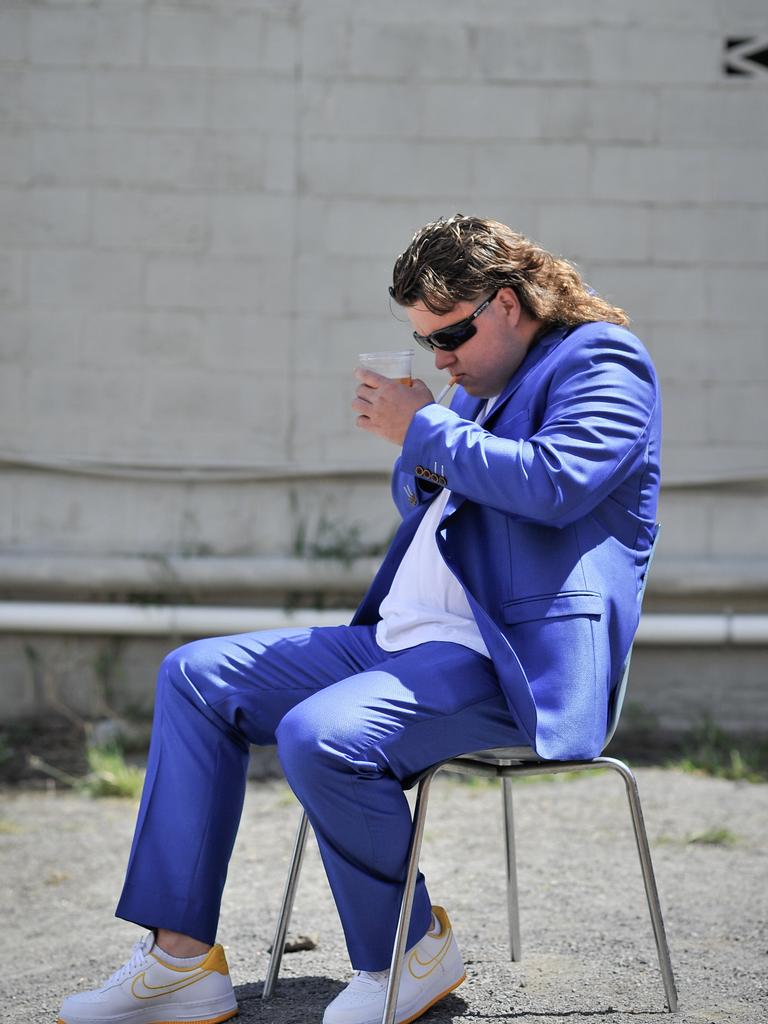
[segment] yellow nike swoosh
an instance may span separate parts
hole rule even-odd
[[[447,953],[450,944],[452,933],[452,929],[448,927],[442,944],[435,954],[427,961],[422,961],[418,956],[416,948],[413,950],[409,957],[407,966],[410,974],[418,980],[425,978],[438,966]]]
[[[146,983],[144,971],[135,977],[131,985],[131,991],[136,999],[150,999],[172,994],[184,988],[188,987],[209,976],[211,972],[207,970],[191,973],[171,983],[157,986]]]

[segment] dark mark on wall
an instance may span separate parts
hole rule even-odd
[[[724,55],[723,70],[726,75],[757,78],[768,75],[768,36],[754,36],[752,37],[728,37],[724,42]]]

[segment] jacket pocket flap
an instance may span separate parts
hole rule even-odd
[[[603,611],[603,598],[599,593],[588,591],[570,591],[559,593],[518,599],[504,604],[502,608],[503,622],[511,624],[545,618],[579,615],[601,616]]]

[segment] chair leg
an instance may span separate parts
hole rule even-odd
[[[286,935],[290,919],[304,853],[309,822],[306,814],[303,810],[298,826],[274,937],[262,995],[263,1001],[271,998],[279,972],[283,955]]]
[[[635,776],[626,764],[617,759],[606,757],[598,757],[593,763],[612,768],[620,774],[624,781],[631,813],[635,837],[660,966],[669,1010],[676,1013],[678,1007],[678,998],[656,882],[652,864],[651,855]]]
[[[411,834],[409,856],[399,917],[394,942],[388,982],[382,1019],[382,1024],[394,1024],[403,960],[409,927],[413,901],[418,872],[419,859],[422,842],[431,782],[438,770],[439,765],[423,777],[419,784]]]
[[[502,777],[501,783],[502,787],[503,815],[504,820],[507,888],[507,903],[510,947],[510,957],[513,962],[519,962],[522,958],[522,954],[519,919],[519,901],[516,862],[516,852],[514,818],[512,783],[510,778]]]

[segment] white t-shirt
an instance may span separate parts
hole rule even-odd
[[[398,651],[431,641],[438,641],[459,643],[489,658],[489,653],[477,626],[464,590],[443,559],[438,548],[435,535],[451,492],[446,488],[433,501],[423,518],[398,568],[387,596],[382,600],[379,610],[381,617],[376,629],[376,643],[386,651]],[[484,421],[498,396],[488,400],[477,420]]]

